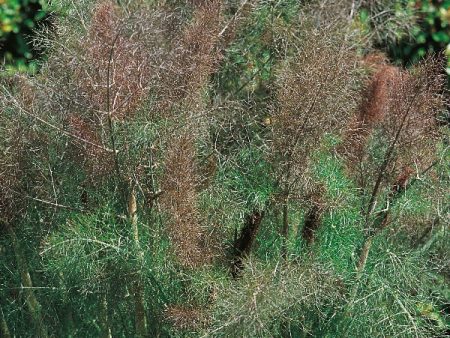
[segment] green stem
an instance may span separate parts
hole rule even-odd
[[[289,214],[288,205],[289,201],[287,196],[283,202],[283,207],[282,212],[283,216],[282,231],[283,241],[282,246],[282,250],[281,254],[282,258],[286,258],[287,254],[287,244],[289,229]]]
[[[0,335],[5,338],[11,338],[11,336],[8,325],[4,316],[3,310],[0,304]]]
[[[13,228],[9,225],[7,225],[7,229],[11,236],[13,249],[16,257],[16,262],[21,276],[21,280],[25,295],[26,301],[27,306],[31,316],[33,323],[37,331],[38,337],[43,338],[48,338],[48,332],[43,319],[41,306],[34,292],[31,276],[28,269],[28,265],[25,256],[22,251],[20,247],[18,239],[15,233]]]
[[[147,337],[147,323],[145,305],[145,294],[141,279],[137,273],[138,276],[135,282],[134,290],[135,308],[135,320],[136,336],[140,338]],[[131,225],[133,229],[133,237],[135,246],[138,256],[138,261],[141,267],[144,263],[144,254],[140,246],[139,236],[139,232],[137,214],[137,203],[136,199],[135,190],[133,187],[130,187],[130,193],[128,203],[128,211]]]
[[[108,303],[106,293],[103,293],[101,298],[100,317],[100,323],[102,332],[101,333],[101,337],[104,338],[112,338],[112,335],[110,325],[109,326]]]

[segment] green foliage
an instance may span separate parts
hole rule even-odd
[[[270,165],[266,160],[260,149],[251,146],[248,148],[242,148],[230,164],[230,167],[224,166],[218,174],[217,179],[220,186],[235,193],[232,200],[241,201],[245,209],[249,210],[255,208],[262,210],[273,194],[274,184],[270,175]]]
[[[357,189],[345,174],[345,170],[343,163],[329,153],[320,152],[317,163],[314,167],[313,171],[324,185],[326,190],[326,198],[330,207],[327,211],[317,235],[319,241],[316,248],[314,249],[319,258],[325,262],[332,262],[334,268],[341,274],[353,274],[356,259],[354,253],[358,245],[363,240],[362,225],[362,220],[360,210],[362,208]]]
[[[376,251],[366,280],[361,281],[352,306],[351,316],[343,322],[348,326],[345,330],[359,336],[368,334],[373,336],[392,335],[403,337],[420,336],[418,337],[441,336],[446,328],[444,318],[436,308],[436,304],[442,304],[443,298],[432,291],[436,282],[436,276],[432,274],[422,265],[423,261],[413,256],[408,255],[403,252],[396,252],[391,244],[386,246],[380,243]]]
[[[264,1],[257,2],[257,3],[247,19],[238,29],[236,33],[239,38],[235,39],[226,50],[224,65],[216,75],[217,88],[220,94],[222,91],[234,94],[245,95],[245,92],[252,92],[264,96],[271,85],[273,69],[278,52],[277,50],[282,41],[276,32],[287,27],[291,24],[297,12],[298,5],[296,1],[289,0],[284,2]],[[250,10],[247,7],[243,10]]]
[[[364,26],[370,26],[364,30],[370,34],[374,34],[375,40],[376,42],[384,44],[392,42],[396,42],[405,37],[407,37],[411,34],[410,29],[415,25],[415,14],[414,1],[406,0],[397,1],[383,0],[377,0],[371,2],[363,3],[362,7],[359,13],[359,22]]]
[[[312,333],[315,328],[311,326],[311,322],[319,326],[325,318],[320,315],[320,310],[339,302],[340,296],[339,286],[335,284],[335,278],[330,272],[319,265],[303,261],[288,264],[272,265],[268,263],[260,263],[250,262],[246,269],[247,273],[238,281],[233,284],[223,284],[219,286],[218,294],[219,300],[213,309],[212,325],[207,335],[222,337],[236,336],[251,337],[283,336],[298,332]]]
[[[429,53],[445,51],[447,60],[450,52],[450,40],[449,36],[450,18],[450,1],[416,1],[410,0],[417,10],[419,18],[418,23],[411,30],[412,39],[406,39],[401,41],[399,45],[394,45],[390,46],[390,52],[393,57],[404,63],[416,63],[423,58]],[[447,67],[447,74],[449,71],[449,67]]]
[[[448,131],[436,123],[436,113],[444,106],[439,64],[431,59],[411,70],[397,69],[382,62],[375,47],[406,36],[416,16],[406,1],[381,0],[362,2],[342,0],[300,2],[296,1],[80,1],[58,0],[51,3],[57,34],[36,37],[48,55],[35,75],[4,74],[0,81],[0,337],[344,337],[440,337],[448,332],[449,271],[448,214]]]

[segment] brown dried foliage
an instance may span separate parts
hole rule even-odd
[[[80,42],[86,47],[86,58],[85,62],[88,67],[79,68],[78,79],[81,91],[96,112],[109,113],[116,119],[122,119],[131,115],[139,105],[147,92],[150,78],[150,61],[148,52],[142,42],[141,33],[138,28],[134,31],[125,25],[127,19],[112,2],[108,1],[100,4],[95,8],[87,37]]]
[[[167,308],[165,312],[165,316],[166,320],[170,322],[174,327],[180,330],[194,330],[198,329],[207,325],[208,321],[203,311],[197,308],[191,308],[180,306],[173,305]]]
[[[357,163],[363,157],[367,140],[376,124],[382,121],[388,108],[387,105],[388,95],[390,88],[394,82],[399,80],[402,72],[402,70],[397,67],[387,64],[387,60],[384,55],[377,53],[366,55],[363,61],[364,65],[374,72],[368,81],[362,95],[362,99],[356,115],[350,123],[342,145],[338,150],[350,159],[350,163]]]
[[[93,144],[101,145],[102,141],[100,137],[100,132],[94,128],[94,124],[90,121],[88,122],[80,116],[73,114],[68,117],[68,125],[71,132],[82,139],[87,141],[90,143],[79,141],[75,139],[73,142],[77,147],[71,151],[75,161],[81,161],[84,167],[93,177],[98,178],[104,177],[110,173],[114,165],[113,155],[105,150],[95,146]]]
[[[198,110],[201,106],[201,97],[202,91],[210,75],[215,71],[221,58],[221,56],[218,46],[220,39],[219,35],[222,21],[222,0],[213,0],[211,1],[202,1],[195,5],[195,9],[191,23],[187,25],[179,38],[174,41],[173,49],[168,62],[167,71],[163,76],[160,92],[163,108],[169,108],[175,104],[182,104],[187,108],[193,110]]]
[[[198,209],[196,204],[197,193],[196,189],[199,182],[195,160],[195,147],[193,138],[186,133],[179,136],[175,136],[167,151],[164,164],[165,170],[161,183],[161,188],[163,192],[161,203],[165,211],[167,211],[170,218],[167,229],[173,245],[175,253],[181,264],[187,267],[197,267],[211,260],[207,248],[203,247],[202,238],[204,234]]]
[[[356,93],[358,77],[355,72],[359,66],[354,51],[348,47],[343,36],[339,32],[337,27],[326,29],[313,29],[306,27],[307,35],[301,37],[302,41],[297,55],[288,62],[279,72],[278,108],[273,117],[273,153],[278,164],[282,184],[290,191],[303,175],[310,156],[315,149],[319,146],[323,136],[328,132],[339,133],[356,106]],[[334,41],[329,36],[336,36]]]
[[[366,178],[359,181],[362,186],[366,182],[373,183],[376,176],[383,176],[386,186],[393,189],[398,186],[397,181],[407,180],[411,175],[413,166],[418,171],[424,170],[434,160],[436,140],[439,135],[437,120],[437,116],[444,106],[444,99],[442,93],[444,81],[440,71],[441,64],[436,59],[430,58],[410,70],[404,70],[385,64],[376,64],[376,70],[368,86],[358,113],[351,124],[343,145],[348,161],[348,166],[353,172],[361,171],[359,175]],[[368,144],[370,138],[375,139],[379,144],[383,144],[387,147],[382,152],[382,158],[377,155],[370,154]]]

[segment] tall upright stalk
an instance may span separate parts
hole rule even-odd
[[[411,109],[415,101],[416,96],[414,96],[409,103],[407,109],[403,115],[399,126],[395,133],[395,136],[392,142],[389,146],[384,156],[383,161],[378,171],[376,182],[374,186],[366,212],[365,223],[365,229],[370,228],[372,233],[369,233],[362,247],[357,265],[357,278],[359,279],[365,267],[372,244],[373,238],[384,229],[387,224],[388,209],[383,214],[383,219],[381,224],[377,224],[374,220],[370,226],[371,219],[380,190],[382,180],[386,173],[386,171],[393,158],[393,154],[405,125],[407,119],[411,111]],[[374,225],[378,225],[378,228],[372,229]]]
[[[101,337],[104,338],[112,338],[112,333],[110,325],[109,314],[107,295],[108,294],[104,293],[101,295],[100,314]]]
[[[282,210],[282,229],[281,233],[283,237],[283,241],[281,251],[282,249],[281,254],[282,258],[286,258],[287,254],[287,243],[289,231],[289,212],[288,207],[289,201],[288,197],[285,197],[283,201]]]
[[[14,230],[10,225],[5,225],[11,237],[12,243],[13,248],[16,259],[17,266],[21,277],[21,282],[24,289],[25,297],[25,301],[27,305],[31,318],[35,327],[37,335],[41,338],[48,338],[48,333],[46,325],[45,325],[42,313],[42,308],[34,292],[33,285],[26,258],[22,251],[20,246],[19,241]]]
[[[9,329],[8,325],[4,316],[3,310],[1,304],[0,305],[0,335],[5,338],[11,338],[10,330]]]
[[[145,296],[144,287],[138,273],[136,280],[134,284],[133,290],[135,302],[135,320],[136,336],[140,338],[147,337],[148,330],[147,325],[147,321],[145,307]],[[141,267],[144,263],[144,254],[140,247],[139,236],[139,232],[137,214],[137,203],[136,198],[135,191],[134,187],[130,187],[130,193],[128,203],[128,211],[130,222],[132,226],[133,232],[133,238],[136,251],[137,249],[138,262]]]
[[[110,75],[112,63],[114,52],[115,45],[120,35],[120,29],[114,39],[111,46],[110,51],[108,62],[107,71],[107,75],[106,98],[106,103],[107,113],[108,125],[113,153],[116,173],[118,178],[120,178],[120,170],[117,153],[116,143],[114,131],[113,126],[111,106],[110,99],[111,93]]]

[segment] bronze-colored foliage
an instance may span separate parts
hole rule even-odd
[[[74,156],[82,161],[87,171],[97,178],[102,177],[109,174],[114,164],[113,158],[111,153],[99,147],[95,146],[95,144],[99,145],[103,143],[99,135],[99,131],[94,129],[94,127],[91,123],[87,122],[81,117],[74,114],[68,117],[68,126],[72,133],[81,139],[88,142],[84,142],[76,140],[72,141],[78,146],[73,152]]]
[[[32,174],[30,155],[39,153],[42,147],[45,148],[47,140],[45,136],[37,130],[26,127],[24,123],[12,120],[10,114],[10,108],[19,105],[27,107],[35,108],[37,91],[29,80],[22,76],[16,76],[10,80],[8,86],[10,91],[15,93],[15,97],[11,97],[5,92],[0,92],[0,193],[0,225],[9,225],[11,220],[21,215],[26,204],[27,196],[24,187],[28,184],[27,179]],[[33,187],[39,179],[36,177]]]
[[[367,172],[377,175],[382,171],[382,179],[386,181],[387,186],[394,187],[396,179],[400,178],[410,168],[415,168],[416,173],[422,171],[433,161],[438,131],[437,116],[443,108],[443,100],[442,91],[443,79],[439,71],[439,62],[433,58],[410,70],[405,70],[386,64],[385,60],[378,55],[370,55],[363,61],[376,70],[367,85],[359,110],[350,124],[340,151],[347,156],[347,164],[350,171],[357,174],[360,187],[372,183]],[[378,150],[385,155],[381,158],[369,153],[368,143],[371,139],[381,145],[387,145],[388,149]]]
[[[358,54],[372,47],[360,42],[369,38],[358,11],[364,5],[370,17],[367,26],[376,25],[380,17],[393,17],[394,0],[355,1],[341,0],[299,2],[198,0],[141,1],[56,1],[67,16],[60,15],[49,54],[38,74],[16,79],[12,85],[0,83],[0,211],[1,254],[11,248],[0,271],[7,274],[0,291],[0,334],[25,334],[45,337],[53,334],[149,337],[170,335],[245,336],[353,336],[346,328],[367,322],[367,335],[383,335],[385,322],[390,325],[387,335],[421,334],[427,326],[439,328],[440,323],[428,324],[419,307],[436,305],[421,277],[405,277],[419,259],[426,264],[430,252],[412,245],[415,254],[397,254],[413,241],[428,249],[448,210],[448,205],[430,206],[448,191],[418,191],[426,196],[419,207],[410,207],[418,196],[401,198],[415,181],[439,189],[444,181],[434,154],[440,138],[436,116],[443,107],[441,65],[432,58],[409,70],[392,66],[382,54],[370,54],[363,59]],[[356,190],[329,149],[343,137],[340,153],[347,162],[347,174],[359,182]],[[237,83],[210,88],[210,79],[233,80],[228,75],[248,67]],[[374,242],[380,254],[366,281],[361,279]],[[255,31],[236,32],[240,20],[253,10],[247,24],[257,23]],[[412,257],[411,269],[402,269],[399,261]],[[54,321],[50,315],[66,309],[68,314]],[[402,237],[402,244],[390,249],[390,242]],[[224,48],[235,36],[238,40],[228,51]],[[255,83],[256,91],[248,90],[246,80]],[[417,235],[399,236],[398,228]],[[25,332],[30,323],[36,326],[35,332]],[[232,244],[230,233],[240,227]],[[311,248],[317,255],[303,255]],[[227,244],[232,254],[224,255]]]
[[[396,179],[395,179],[391,189],[391,194],[398,194],[405,190],[407,186],[410,179],[414,173],[414,169],[412,167],[408,166],[403,168],[402,168],[399,174]]]
[[[207,323],[207,319],[202,309],[196,308],[191,308],[180,306],[175,306],[175,305],[167,308],[165,312],[165,316],[166,320],[170,322],[174,327],[180,330],[187,330],[185,329],[195,330],[205,326]]]
[[[411,69],[408,73],[400,76],[398,81],[393,82],[387,98],[387,109],[389,113],[382,122],[381,128],[386,131],[388,141],[390,141],[391,147],[398,147],[392,156],[396,157],[396,169],[393,168],[393,180],[398,176],[403,167],[410,165],[423,170],[433,161],[436,144],[439,134],[437,119],[438,115],[444,107],[444,100],[442,91],[445,81],[441,71],[442,63],[436,59],[429,58],[416,67]]]
[[[132,122],[143,103],[149,96],[150,89],[154,86],[161,74],[161,65],[169,52],[166,44],[164,32],[166,20],[161,10],[157,7],[150,9],[143,5],[126,8],[117,5],[110,1],[102,1],[92,7],[92,12],[87,23],[83,23],[86,29],[81,36],[71,37],[70,42],[78,53],[69,53],[63,48],[57,48],[55,52],[60,58],[51,58],[47,67],[54,79],[61,86],[49,88],[52,101],[52,111],[59,113],[59,117],[68,130],[77,137],[71,139],[74,146],[70,152],[85,168],[89,176],[103,178],[114,172],[115,177],[119,172],[119,161],[125,160],[125,153],[116,148],[117,130],[128,122]],[[68,68],[65,74],[58,68],[62,65]],[[148,115],[153,117],[154,111],[148,109]]]
[[[407,183],[414,167],[417,175],[429,170],[435,161],[436,146],[439,134],[437,115],[444,106],[442,91],[444,80],[440,73],[441,64],[437,59],[430,57],[417,66],[407,71],[400,71],[396,77],[387,79],[388,85],[380,87],[384,95],[374,95],[367,100],[368,107],[381,106],[383,112],[382,116],[374,125],[372,135],[375,145],[367,155],[360,157],[358,166],[362,171],[360,175],[365,177],[364,192],[369,197],[364,212],[365,220],[365,229],[368,235],[361,250],[357,267],[359,274],[363,271],[367,261],[373,239],[391,224],[390,219],[390,206],[407,187]],[[387,195],[384,201],[385,209],[379,212],[375,212],[376,206],[383,195]]]
[[[308,35],[303,37],[296,54],[279,72],[278,89],[278,98],[279,106],[273,116],[273,152],[279,162],[278,166],[282,184],[290,189],[298,182],[313,151],[319,146],[323,136],[331,132],[339,133],[355,108],[357,101],[356,97],[357,81],[356,71],[359,66],[354,52],[345,42],[345,38],[337,31],[338,27],[330,29],[308,29]],[[332,31],[336,33],[336,40],[328,39]]]
[[[94,111],[112,115],[116,119],[122,119],[133,113],[147,92],[150,78],[150,62],[148,52],[143,44],[140,29],[145,31],[144,27],[127,27],[127,17],[110,1],[102,3],[95,8],[87,37],[82,42],[86,49],[86,63],[89,67],[80,68],[79,83],[87,101],[91,104]]]
[[[175,46],[168,59],[167,71],[162,77],[159,104],[163,111],[172,110],[175,116],[167,116],[169,120],[174,122],[178,129],[167,143],[167,150],[164,162],[165,172],[161,180],[161,188],[163,192],[161,203],[169,215],[168,233],[172,240],[176,256],[185,267],[198,267],[210,261],[212,254],[211,241],[205,237],[197,205],[197,191],[201,182],[196,162],[196,153],[195,144],[202,126],[206,121],[202,119],[197,121],[197,116],[191,116],[192,113],[201,113],[203,109],[202,91],[207,85],[209,77],[216,68],[221,56],[217,46],[220,40],[219,31],[222,18],[222,1],[215,1],[195,3],[192,21],[187,24],[180,36],[175,42]]]
[[[190,267],[196,267],[205,263],[210,259],[209,255],[202,244],[203,228],[202,230],[200,215],[196,205],[197,187],[199,180],[195,160],[195,148],[194,141],[190,135],[183,134],[179,136],[175,136],[167,151],[164,164],[165,171],[164,176],[161,181],[161,188],[163,192],[161,199],[161,203],[163,207],[169,214],[168,233],[172,241],[175,253],[180,262],[185,266]]]
[[[429,58],[416,67],[410,70],[407,74],[403,73],[390,87],[386,101],[386,109],[388,113],[380,123],[380,128],[389,145],[384,158],[388,186],[393,187],[398,179],[410,168],[414,168],[418,174],[427,168],[435,159],[436,145],[440,135],[437,117],[444,108],[444,99],[442,92],[445,80],[441,73],[441,62],[436,59]]]
[[[358,74],[359,64],[354,50],[346,41],[346,26],[332,26],[324,28],[317,28],[311,23],[304,23],[301,27],[308,32],[305,36],[299,36],[294,46],[295,55],[289,59],[278,72],[278,81],[277,106],[273,115],[271,152],[272,160],[275,165],[275,175],[282,193],[283,215],[282,235],[287,238],[289,231],[289,218],[288,213],[289,199],[300,196],[308,184],[307,170],[311,155],[320,147],[324,137],[327,133],[340,134],[357,105],[357,93],[359,78]],[[334,34],[335,40],[328,38]],[[285,255],[284,248],[281,255]]]
[[[174,42],[172,51],[165,66],[160,92],[163,98],[162,103],[165,108],[171,107],[174,104],[178,104],[182,103],[187,109],[198,110],[201,106],[201,99],[202,91],[209,77],[216,68],[221,58],[221,56],[218,44],[220,40],[219,32],[220,32],[222,20],[222,0],[214,0],[212,1],[203,1],[196,3],[195,8],[191,22],[187,24],[180,36]]]
[[[362,95],[363,97],[358,109],[357,113],[350,123],[343,143],[340,148],[351,160],[350,162],[356,162],[363,157],[367,140],[372,130],[384,117],[387,111],[387,97],[392,83],[399,80],[402,71],[397,67],[387,64],[386,58],[381,54],[368,54],[363,60],[364,65],[374,72],[370,78]]]

